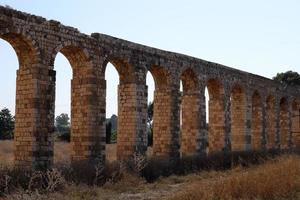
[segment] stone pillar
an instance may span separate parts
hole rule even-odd
[[[276,147],[276,127],[277,119],[276,121],[277,116],[275,107],[275,98],[271,96],[269,96],[266,101],[266,115],[265,119],[266,129],[265,128],[266,134],[266,146],[268,149],[272,149]]]
[[[199,106],[200,104],[199,111],[200,118],[199,121],[199,128],[200,128],[199,132],[199,136],[196,138],[197,142],[197,152],[200,154],[206,154],[208,149],[208,129],[206,121],[206,104],[205,93],[205,89],[204,85],[200,87],[199,92],[200,90],[199,99]]]
[[[183,156],[190,155],[194,155],[198,153],[200,147],[198,146],[200,145],[198,140],[200,132],[200,126],[201,114],[200,109],[201,105],[200,100],[200,96],[199,91],[189,91],[183,93],[181,104],[182,108],[182,115],[181,148],[181,152]]]
[[[247,111],[247,119],[249,120],[250,115],[249,114],[249,102],[247,105],[245,95],[242,89],[240,88],[234,88],[232,92],[231,99],[231,147],[232,151],[244,151],[245,149],[245,145],[246,129],[245,124],[246,126],[246,109]]]
[[[246,91],[246,97],[245,114],[244,129],[245,127],[244,134],[245,132],[244,139],[245,139],[244,148],[246,150],[252,150],[252,146],[251,142],[252,138],[251,136],[252,122],[252,97],[249,90]]]
[[[50,167],[53,161],[53,143],[51,135],[53,131],[53,127],[51,118],[54,116],[51,103],[54,97],[53,96],[54,91],[51,82],[55,77],[55,72],[51,70],[48,70],[47,66],[41,63],[28,66],[21,66],[17,72],[16,105],[16,112],[15,116],[16,120],[15,124],[14,147],[15,166],[30,169],[44,169]]]
[[[293,103],[292,108],[292,141],[293,147],[299,148],[300,146],[300,105],[299,101],[295,100]]]
[[[129,83],[123,83],[118,86],[118,113],[117,148],[117,158],[120,160],[127,159],[133,156],[134,152],[140,153],[144,155],[147,149],[147,129],[146,125],[147,115],[147,86],[143,84]]]
[[[225,114],[224,121],[225,125],[224,123],[225,141],[225,149],[223,149],[227,152],[231,151],[231,117],[230,113],[231,105],[230,96],[230,92],[227,87],[225,87],[224,92],[224,116]]]
[[[224,97],[223,93],[221,93],[214,95],[215,94],[210,94],[210,98],[208,103],[209,105],[209,116],[208,133],[209,153],[214,153],[219,152],[224,150],[225,144],[225,134],[224,125],[225,121],[224,104]]]
[[[91,74],[87,74],[83,76],[73,75],[73,78],[71,82],[72,93],[71,100],[71,148],[72,146],[71,157],[72,161],[82,161],[86,160],[92,162],[96,162],[104,159],[105,139],[105,123],[104,125],[105,120],[104,116],[103,107],[101,105],[101,101],[100,94],[105,97],[105,90],[102,89],[105,84],[103,80],[97,78]],[[80,74],[78,73],[73,73],[74,74]]]
[[[275,131],[276,125],[275,105],[275,101],[274,97],[270,96],[266,99],[266,108],[265,106],[266,114],[265,118],[266,130],[266,147],[267,149],[271,149],[275,147],[275,143],[276,135]]]
[[[154,106],[153,129],[153,155],[158,156],[167,157],[173,159],[177,159],[179,156],[179,95],[178,90],[180,85],[173,85],[171,86],[167,86],[163,88],[156,88],[154,95]]]
[[[252,97],[252,108],[251,127],[251,142],[252,150],[261,150],[262,148],[263,140],[262,142],[263,137],[262,130],[263,121],[262,116],[263,118],[262,109],[262,103],[261,98],[258,93],[255,92],[253,96]]]
[[[292,116],[293,111],[292,107],[292,103],[291,99],[289,99],[288,104],[288,117],[287,115],[288,119],[288,125],[287,129],[288,133],[287,138],[288,136],[288,148],[292,148],[293,144],[292,137],[292,119],[293,121]]]
[[[289,134],[289,129],[290,131],[289,124],[289,115],[288,104],[287,99],[283,98],[282,98],[280,102],[280,148],[282,149],[286,149],[288,148]]]
[[[275,147],[276,149],[280,149],[280,100],[278,96],[276,96],[275,101],[275,121],[276,119],[275,128]]]
[[[266,150],[267,148],[267,101],[265,96],[263,96],[262,99],[262,146],[263,150]]]

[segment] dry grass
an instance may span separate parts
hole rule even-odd
[[[215,200],[222,199],[228,200],[233,199],[300,199],[300,155],[285,155],[266,162],[260,165],[251,166],[246,168],[239,166],[233,169],[224,171],[203,171],[183,176],[177,176],[173,175],[166,178],[160,178],[152,183],[148,183],[143,179],[135,175],[129,174],[125,171],[121,176],[117,174],[113,175],[119,177],[117,182],[114,178],[106,180],[105,184],[100,187],[96,185],[88,185],[80,182],[76,184],[68,179],[57,171],[53,171],[49,174],[43,175],[47,182],[46,189],[40,190],[12,189],[13,193],[8,192],[7,199],[21,200],[26,199],[47,199],[51,200],[96,199],[102,200],[117,199],[129,200],[134,199],[138,200],[146,199],[151,200],[158,199],[181,200],[194,200],[211,199]],[[13,158],[13,143],[10,141],[0,141],[0,159],[2,164],[11,163]],[[69,144],[62,142],[55,142],[55,154],[54,158],[56,162],[69,160]],[[108,160],[112,161],[116,159],[116,145],[107,145],[107,156]],[[2,186],[6,179],[1,179],[0,182]],[[58,184],[61,189],[57,191],[55,188]],[[88,171],[84,171],[86,177]],[[0,176],[4,178],[9,176]]]
[[[54,163],[62,162],[67,163],[71,162],[70,161],[70,143],[61,141],[58,141],[54,143]],[[13,141],[11,140],[0,140],[0,164],[12,164],[13,162]],[[116,151],[117,153],[116,144],[106,144],[106,160],[110,162],[115,161],[117,160]],[[149,155],[151,155],[152,151],[151,147],[149,147],[147,153]]]
[[[67,163],[71,162],[70,161],[70,143],[61,141],[58,141],[54,143],[54,163],[62,162]],[[9,165],[13,163],[13,141],[11,140],[0,140],[0,164],[2,164]],[[106,157],[108,161],[114,161],[117,159],[116,156],[116,144],[107,144],[106,147]]]
[[[299,199],[300,183],[300,160],[299,156],[287,156],[275,161],[271,161],[259,166],[254,166],[248,169],[242,168],[237,168],[228,172],[218,173],[207,179],[193,180],[188,184],[185,185],[179,192],[174,194],[169,200],[179,200],[226,199],[269,199]]]
[[[0,140],[0,163],[1,165],[6,164],[4,165],[9,165],[13,163],[13,142],[10,140]]]
[[[226,171],[204,171],[197,174],[192,174],[185,176],[171,176],[167,178],[162,178],[152,183],[147,183],[142,179],[128,174],[122,178],[119,182],[115,183],[107,182],[104,186],[100,187],[94,186],[67,184],[64,190],[57,192],[42,194],[34,192],[30,193],[21,192],[8,196],[8,199],[12,199],[16,200],[21,199],[70,200],[76,199],[95,200],[111,200],[115,199],[126,200],[154,200],[158,199],[167,200],[202,200],[209,199],[213,200],[246,199],[279,199],[283,200],[300,198],[300,156],[284,156],[275,160],[269,161],[261,165],[248,168],[238,167],[234,169]]]

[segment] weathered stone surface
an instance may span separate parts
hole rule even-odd
[[[120,76],[118,116],[118,159],[127,159],[135,152],[145,153],[147,142],[146,128],[147,108],[147,97],[146,74],[149,70],[155,81],[154,112],[154,135],[153,154],[159,156],[178,157],[180,151],[185,155],[226,151],[240,151],[249,149],[300,147],[300,120],[299,115],[300,89],[285,86],[266,78],[189,56],[157,49],[116,38],[98,33],[94,33],[90,36],[80,33],[77,29],[63,25],[56,21],[24,13],[0,6],[0,37],[10,43],[14,48],[19,59],[19,68],[17,72],[15,149],[16,165],[32,168],[49,167],[53,161],[53,147],[55,84],[54,60],[58,52],[63,53],[70,62],[73,70],[71,104],[71,131],[72,159],[92,161],[105,159],[105,97],[106,91],[105,70],[107,63],[111,62],[116,68]],[[209,105],[205,105],[205,86],[209,92]],[[209,122],[206,126],[205,106],[209,106]],[[179,91],[180,79],[183,83],[183,95]],[[180,106],[182,110],[182,124],[180,127]]]

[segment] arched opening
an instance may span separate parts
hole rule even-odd
[[[1,66],[0,70],[2,75],[2,84],[0,84],[1,95],[0,102],[0,117],[1,115],[0,122],[0,151],[1,159],[0,164],[13,164],[13,144],[15,121],[14,117],[15,113],[16,89],[16,72],[18,68],[19,64],[18,62],[18,58],[15,51],[8,41],[0,39],[0,54]]]
[[[61,163],[65,164],[66,163],[70,163],[71,159],[70,139],[71,133],[71,86],[72,72],[72,68],[68,60],[62,53],[58,53],[54,61],[54,70],[56,71],[56,75],[55,82],[56,80],[55,101],[55,119],[54,126],[55,124],[54,143],[54,164],[56,165]]]
[[[204,93],[205,99],[205,113],[206,113],[205,118],[206,126],[208,130],[209,118],[209,103],[210,97],[209,99],[209,94],[207,86],[206,85]]]
[[[125,160],[131,158],[136,151],[143,154],[146,152],[147,144],[147,138],[146,131],[147,127],[146,123],[147,111],[147,98],[146,75],[145,71],[136,71],[134,66],[127,61],[119,58],[115,58],[108,61],[115,67],[119,75],[118,95],[117,118],[117,137],[116,160]],[[110,87],[105,90],[109,93],[110,91]],[[107,102],[108,108],[111,104]],[[107,66],[105,66],[104,71],[105,72]],[[105,77],[106,79],[110,79],[110,77]]]
[[[269,95],[266,101],[266,138],[267,148],[270,149],[275,148],[276,134],[276,121],[275,100],[274,96]]]
[[[147,142],[148,140],[147,149],[147,156],[151,156],[153,154],[152,150],[153,144],[153,126],[154,108],[154,94],[155,86],[154,79],[151,73],[151,72],[148,71],[146,77],[147,92],[148,96],[147,103],[147,138],[148,136]]]
[[[57,52],[62,53],[57,55],[57,59],[63,59],[63,65],[69,65],[70,63],[71,69],[60,69],[58,70],[62,70],[57,72],[57,78],[61,78],[59,74],[62,72],[61,74],[65,78],[62,78],[63,84],[67,85],[68,79],[72,77],[70,89],[69,91],[71,100],[70,127],[70,156],[72,161],[76,161],[89,159],[92,157],[96,156],[97,152],[93,149],[98,137],[94,130],[90,127],[91,121],[91,115],[93,108],[92,108],[89,100],[91,91],[89,81],[91,78],[91,74],[88,73],[92,71],[92,66],[86,54],[83,49],[75,46],[65,46],[65,47],[58,49]],[[66,111],[67,113],[68,106],[67,105],[69,100],[66,94],[63,95],[64,101]],[[54,148],[54,152],[59,151],[57,144]],[[59,112],[60,108],[58,104],[55,110]],[[62,89],[67,93],[68,87]],[[59,93],[60,89],[58,89],[57,94],[60,95]],[[53,91],[53,96],[55,96],[55,91]],[[62,54],[66,59],[64,59],[61,55]],[[66,73],[70,77],[66,77]],[[72,70],[72,75],[69,74]],[[67,155],[66,151],[63,153]],[[63,73],[66,70],[68,72]],[[55,77],[53,83],[55,83]],[[61,81],[57,81],[57,85],[58,83]],[[66,68],[66,66],[62,67]]]
[[[188,155],[192,155],[196,154],[199,148],[197,138],[199,135],[199,131],[200,125],[199,127],[200,120],[199,122],[200,114],[200,102],[199,85],[198,80],[196,75],[192,69],[187,69],[182,73],[181,78],[182,84],[181,107],[180,105],[181,111],[181,149],[180,149],[183,156]]]
[[[231,101],[231,147],[232,151],[243,151],[245,148],[245,121],[246,99],[244,91],[241,86],[235,85],[232,90],[230,99]]]
[[[183,117],[182,106],[183,106],[182,102],[183,98],[183,82],[180,78],[179,93],[179,147],[181,157],[183,153],[184,156],[184,154],[182,150],[182,133]]]
[[[38,61],[38,54],[34,45],[33,41],[26,38],[23,35],[14,33],[5,33],[0,35],[0,38],[9,43],[13,48],[17,56],[19,65],[18,66],[16,82],[12,87],[16,86],[15,93],[11,95],[15,95],[15,100],[12,105],[15,103],[15,109],[12,107],[15,117],[14,140],[14,146],[13,150],[15,165],[18,166],[31,167],[36,163],[40,163],[44,162],[49,163],[49,158],[41,157],[39,155],[43,155],[43,151],[41,154],[35,154],[43,148],[43,144],[39,143],[40,141],[34,139],[37,127],[36,116],[33,112],[36,108],[35,104],[30,103],[34,97],[32,94],[36,94],[33,85],[35,84],[34,77],[34,69]],[[9,91],[14,91],[14,89],[9,89]],[[42,134],[42,129],[38,132]],[[7,69],[11,67],[6,65]],[[13,98],[8,101],[13,101],[14,97]],[[5,60],[10,57],[6,57]],[[2,76],[6,78],[6,75]],[[8,84],[2,84],[6,86]]]
[[[296,99],[294,99],[292,103],[292,141],[293,145],[297,147],[298,149],[300,146],[300,101]]]
[[[262,147],[262,102],[261,97],[257,91],[255,91],[252,97],[252,118],[251,123],[252,121],[251,128],[251,139],[252,149],[255,150],[260,150]]]
[[[171,109],[174,109],[174,97],[170,85],[170,75],[167,70],[162,67],[158,66],[152,66],[150,71],[153,76],[155,84],[154,99],[154,105],[153,128],[153,155],[158,156],[173,156],[174,153],[178,153],[179,139],[177,132],[174,131],[172,127],[173,119],[175,117],[179,117],[177,113],[173,113]]]
[[[288,148],[289,140],[289,124],[288,107],[288,102],[286,98],[281,98],[280,103],[280,147],[281,149],[285,149]]]
[[[105,122],[106,128],[106,160],[110,162],[117,160],[117,141],[118,119],[118,94],[119,76],[118,72],[114,66],[109,62],[106,66],[105,74],[106,82],[106,124]]]
[[[208,95],[209,99],[207,104],[208,106],[208,147],[209,145],[208,152],[211,153],[218,152],[223,150],[225,146],[225,131],[224,129],[225,125],[225,121],[224,116],[225,118],[224,109],[224,92],[223,88],[221,84],[218,80],[214,79],[210,79],[207,83],[207,87]]]

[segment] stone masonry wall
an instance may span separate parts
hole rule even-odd
[[[181,150],[182,156],[225,151],[240,151],[252,149],[300,147],[299,136],[299,105],[293,102],[300,102],[300,88],[287,87],[272,80],[215,63],[184,55],[154,48],[98,33],[86,35],[71,27],[63,25],[59,22],[0,6],[0,38],[9,42],[16,52],[19,60],[19,68],[17,72],[15,147],[14,153],[16,166],[31,168],[47,168],[53,165],[53,145],[56,72],[54,68],[54,59],[59,52],[65,55],[72,67],[73,75],[71,87],[71,152],[73,161],[97,162],[105,159],[105,119],[106,93],[111,88],[106,88],[105,68],[110,61],[118,71],[120,79],[119,94],[118,159],[127,159],[137,152],[145,154],[147,142],[147,99],[148,93],[145,79],[147,71],[151,73],[155,82],[153,136],[154,134],[153,149],[154,156],[162,156],[174,159],[178,158]],[[205,105],[204,87],[208,87],[210,98],[209,104]],[[182,98],[179,90],[180,79],[184,82]],[[183,124],[180,125],[180,106],[182,110]],[[252,98],[253,91],[257,91],[258,98]],[[209,124],[206,125],[205,117],[209,114]],[[210,107],[207,114],[205,107]],[[216,84],[213,88],[211,80]]]

